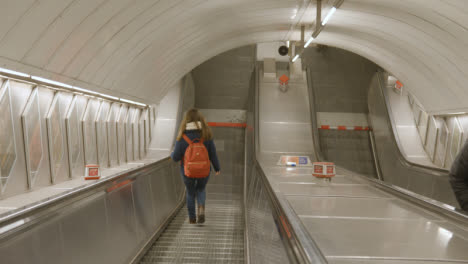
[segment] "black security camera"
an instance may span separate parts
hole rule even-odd
[[[285,56],[288,55],[289,49],[288,47],[283,45],[284,46],[280,46],[278,50],[278,52],[281,56]]]

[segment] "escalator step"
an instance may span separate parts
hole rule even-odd
[[[242,204],[240,200],[232,200],[226,196],[218,195],[219,200],[211,200],[206,209],[206,223],[193,225],[188,223],[188,215],[186,207],[182,208],[147,252],[140,262],[141,264],[158,263],[244,263],[244,217],[242,208]],[[232,196],[241,197],[240,195],[229,195]]]

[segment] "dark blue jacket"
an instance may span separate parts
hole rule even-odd
[[[181,167],[181,174],[184,175],[184,169],[183,158],[186,150],[189,145],[183,138],[176,142],[174,150],[171,155],[171,157],[175,162],[180,161]],[[220,167],[218,158],[216,153],[216,149],[213,140],[208,140],[203,142],[208,152],[210,160],[216,172],[220,171]],[[186,130],[185,135],[192,140],[197,139],[195,138],[200,138],[200,130]]]

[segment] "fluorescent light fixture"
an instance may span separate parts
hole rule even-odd
[[[322,23],[322,26],[325,26],[331,17],[336,11],[336,7],[332,7],[332,8],[329,12],[325,18]]]
[[[0,68],[0,72],[1,72],[13,75],[24,77],[30,77],[30,75],[23,73],[15,71],[2,68]]]
[[[294,62],[299,58],[299,54],[297,54],[292,60],[292,62]]]
[[[314,39],[312,36],[306,43],[304,46],[304,48],[306,48],[311,44]]]
[[[112,96],[104,94],[98,93],[98,95],[99,95],[106,98],[114,100],[119,100],[119,98],[117,97]]]
[[[74,90],[82,92],[91,94],[98,95],[99,93],[89,90],[74,86],[74,87],[71,88],[74,89]]]
[[[148,105],[140,103],[133,101],[121,98],[120,97],[120,101],[128,103],[142,106],[146,107]]]
[[[67,84],[55,81],[40,77],[36,76],[31,76],[32,79],[38,81],[51,84],[54,85],[63,87],[71,89],[73,88],[72,86]]]

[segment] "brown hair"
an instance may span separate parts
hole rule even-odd
[[[185,115],[179,127],[179,129],[177,139],[178,141],[182,139],[184,132],[186,129],[186,125],[191,122],[195,122],[195,124],[198,130],[201,130],[201,139],[204,140],[210,140],[214,137],[213,136],[212,132],[205,119],[202,115],[198,110],[198,109],[193,108],[189,110],[188,110]],[[198,122],[202,123],[200,128]]]

